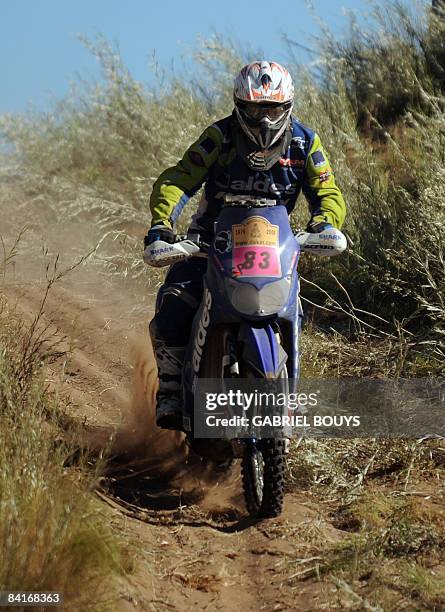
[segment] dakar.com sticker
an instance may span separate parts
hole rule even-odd
[[[247,277],[281,277],[281,266],[279,254],[279,227],[271,223],[262,217],[252,216],[241,224],[232,225],[232,259],[233,275]]]
[[[244,223],[232,225],[233,247],[254,246],[264,246],[277,247],[279,244],[279,226],[271,224],[267,219],[259,216],[253,216],[248,218]]]

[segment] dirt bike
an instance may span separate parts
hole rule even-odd
[[[203,244],[197,235],[189,235],[173,244],[157,241],[148,246],[143,256],[146,263],[159,268],[189,257],[204,256],[208,258],[202,302],[194,320],[183,370],[184,429],[191,447],[201,457],[222,463],[233,458],[240,458],[245,499],[248,513],[262,517],[272,517],[281,514],[283,501],[285,457],[289,441],[284,437],[259,439],[255,437],[228,439],[201,438],[194,435],[194,407],[195,391],[197,379],[254,379],[273,382],[285,392],[295,388],[298,377],[300,324],[302,313],[299,297],[297,266],[300,251],[326,256],[337,255],[346,248],[346,238],[339,230],[329,229],[315,235],[304,232],[293,233],[286,208],[269,199],[227,195],[215,226],[214,239],[210,245]]]

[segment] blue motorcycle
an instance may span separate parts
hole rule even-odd
[[[249,514],[264,517],[272,517],[281,514],[283,500],[285,459],[288,445],[287,437],[264,438],[211,439],[194,436],[194,419],[195,395],[197,379],[256,379],[273,382],[275,391],[281,388],[286,393],[295,388],[298,379],[300,322],[302,314],[299,297],[298,260],[301,251],[327,256],[337,255],[346,249],[346,238],[339,230],[329,229],[319,234],[293,233],[286,208],[271,199],[228,195],[215,226],[214,239],[210,245],[204,245],[198,235],[189,235],[173,245],[159,240],[148,246],[143,256],[146,263],[156,267],[170,265],[179,260],[194,256],[208,257],[202,302],[194,320],[183,371],[184,430],[191,447],[202,458],[220,462],[241,458],[244,494]]]

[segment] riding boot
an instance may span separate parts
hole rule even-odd
[[[183,430],[182,417],[181,379],[183,366],[185,355],[185,347],[169,347],[164,342],[157,340],[154,347],[158,369],[159,385],[159,389],[157,394],[156,423],[159,427],[166,429]]]

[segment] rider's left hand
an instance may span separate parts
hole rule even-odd
[[[321,222],[313,220],[312,220],[308,223],[306,231],[310,233],[320,233],[324,231],[334,229],[332,225],[332,224],[325,222],[321,221]]]
[[[152,227],[148,232],[144,239],[144,247],[145,247],[156,241],[160,240],[171,244],[175,242],[176,238],[175,234],[172,229],[164,225],[159,224]]]

